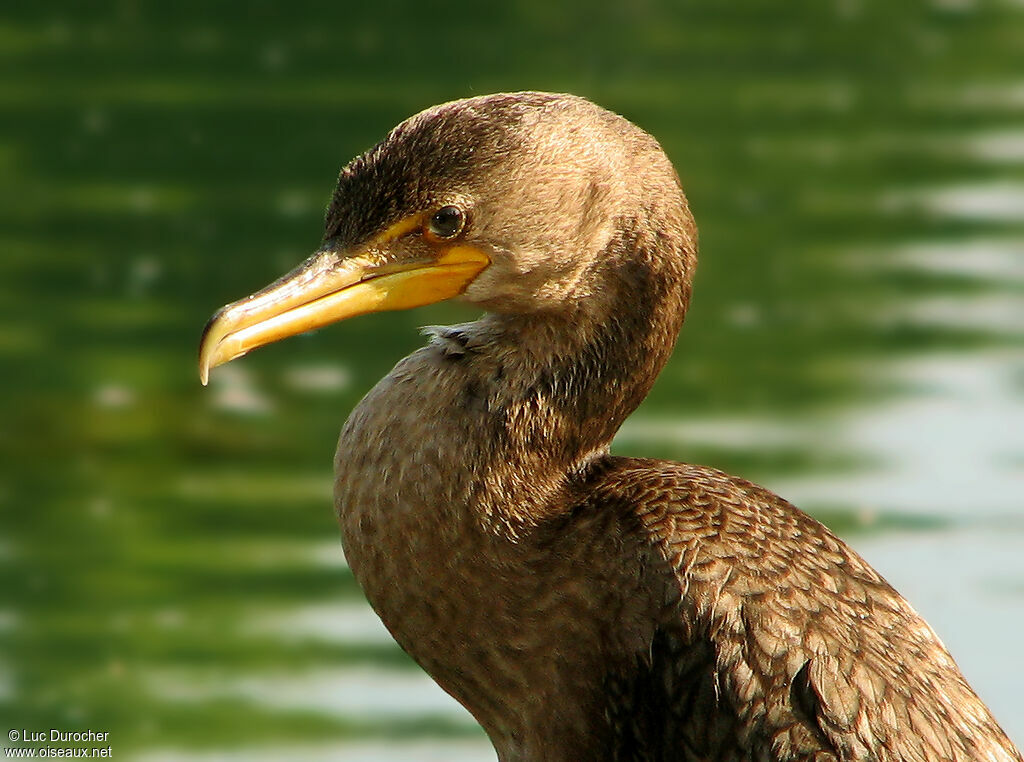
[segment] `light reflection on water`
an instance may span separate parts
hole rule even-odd
[[[991,222],[1019,222],[1024,216],[1024,183],[1012,181],[991,182],[944,187],[912,192],[896,192],[883,197],[883,206],[890,210],[922,210],[935,215],[956,219]]]
[[[982,518],[1022,519],[1019,488],[1024,478],[1024,402],[1016,385],[1024,368],[1024,360],[1019,353],[973,353],[954,355],[925,356],[880,371],[919,391],[911,398],[839,412],[830,428],[832,446],[854,452],[869,453],[881,463],[877,468],[843,475],[819,474],[773,481],[772,487],[800,504],[836,504],[853,501],[880,511],[908,511],[949,518],[966,523]]]
[[[872,267],[895,269],[900,268],[912,268],[920,272],[966,277],[983,282],[996,282],[1024,284],[1024,238],[997,239],[966,240],[953,243],[939,241],[906,245],[889,249],[885,258],[876,258],[869,261]],[[864,267],[864,257],[851,258],[847,264],[851,267]],[[999,326],[1004,331],[1013,328],[1012,324]]]
[[[1019,352],[998,351],[920,356],[912,360],[877,364],[869,373],[915,390],[913,396],[837,409],[814,417],[774,416],[738,418],[693,417],[653,420],[638,415],[625,423],[616,439],[616,451],[624,454],[641,442],[662,441],[681,452],[703,446],[772,448],[793,447],[847,456],[835,471],[819,470],[794,476],[759,476],[772,489],[798,505],[854,505],[865,511],[888,513],[914,512],[969,523],[980,518],[1022,519],[1020,488],[1024,474],[1024,397],[1020,392],[1020,380],[1024,373],[1024,359]],[[849,464],[860,455],[860,466]]]
[[[439,741],[418,741],[360,742],[320,746],[290,745],[258,749],[223,749],[210,752],[191,752],[181,749],[150,752],[136,757],[136,762],[279,762],[284,759],[293,762],[409,762],[494,762],[496,756],[487,740],[449,740]]]
[[[322,640],[347,644],[391,644],[393,640],[381,621],[365,601],[354,601],[346,603],[335,602],[282,610],[267,611],[256,615],[246,629],[258,634],[269,633],[284,639],[307,640]]]
[[[307,671],[240,677],[213,670],[208,672],[180,671],[169,673],[150,673],[149,691],[167,701],[207,702],[229,698],[258,704],[275,710],[325,713],[356,720],[382,720],[423,717],[455,719],[471,727],[472,719],[461,706],[439,688],[425,673],[404,668],[350,667],[342,669],[317,668]]]

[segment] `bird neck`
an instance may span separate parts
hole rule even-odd
[[[408,504],[408,495],[435,488],[434,503],[453,506],[465,503],[459,519],[477,520],[487,529],[513,533],[545,520],[565,504],[558,499],[570,481],[607,450],[622,421],[643,401],[672,351],[688,304],[694,260],[689,238],[680,235],[674,248],[658,237],[626,236],[614,240],[581,281],[600,284],[587,295],[565,300],[559,310],[485,314],[479,321],[455,326],[428,328],[431,344],[401,361],[354,410],[341,434],[336,465],[339,477],[355,473],[386,489],[374,499]],[[411,469],[410,464],[429,457],[424,469]],[[459,460],[449,465],[444,458],[457,452]],[[339,495],[339,510],[352,501]],[[428,487],[431,472],[440,480]]]
[[[601,524],[615,517],[598,516],[583,537],[553,530],[569,520],[619,425],[644,397],[672,351],[690,289],[682,268],[659,272],[643,257],[616,275],[598,310],[596,300],[559,313],[493,314],[466,325],[430,329],[431,344],[401,361],[356,407],[342,431],[336,461],[335,499],[348,562],[369,600],[398,642],[445,688],[471,711],[500,747],[548,729],[572,749],[601,741],[593,722],[602,723],[599,651],[626,605],[645,605],[639,592],[611,602],[612,590],[630,590],[628,582],[587,577],[587,584],[573,584],[573,567],[598,569],[620,548],[613,541],[622,534]],[[574,647],[553,660],[550,645],[552,619],[567,599],[577,615],[558,625]],[[549,716],[551,706],[561,706],[557,724]],[[593,555],[577,560],[575,548]]]
[[[611,260],[603,291],[557,311],[522,314],[491,314],[476,323],[455,327],[445,334],[447,346],[453,341],[463,345],[467,394],[479,396],[491,415],[497,462],[511,466],[500,470],[506,478],[491,492],[500,499],[496,512],[526,505],[537,519],[550,515],[543,503],[551,499],[539,485],[557,489],[595,457],[607,452],[616,431],[647,395],[672,352],[688,302],[690,285],[682,270],[666,265],[663,260],[631,253],[623,265]]]

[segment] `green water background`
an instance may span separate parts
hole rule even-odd
[[[205,391],[197,382],[195,352],[200,329],[213,310],[262,286],[313,251],[337,169],[408,115],[435,102],[486,92],[529,88],[576,92],[627,116],[658,137],[678,168],[701,230],[701,261],[693,307],[676,354],[654,391],[616,441],[616,452],[706,463],[763,482],[831,525],[860,550],[928,617],[1014,739],[1024,743],[1023,655],[1018,640],[1024,624],[1024,6],[1019,2],[783,2],[595,4],[578,2],[318,4],[294,3],[11,3],[0,16],[0,726],[106,730],[118,759],[493,759],[478,729],[389,642],[343,563],[330,503],[330,465],[337,429],[355,402],[395,361],[420,343],[416,326],[467,318],[454,304],[362,318],[263,350],[220,371]]]

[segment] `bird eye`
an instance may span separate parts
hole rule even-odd
[[[466,218],[465,213],[457,206],[450,205],[439,208],[431,217],[427,226],[427,231],[430,236],[439,239],[449,239],[459,234],[464,229]]]

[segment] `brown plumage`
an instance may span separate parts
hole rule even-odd
[[[324,246],[307,263],[263,292],[218,312],[203,337],[201,372],[272,340],[362,312],[409,307],[453,296],[486,309],[481,320],[429,331],[430,343],[402,361],[352,411],[337,445],[335,496],[347,558],[368,599],[399,643],[482,723],[503,762],[518,760],[1018,760],[1022,760],[928,625],[870,566],[826,528],[762,487],[702,466],[609,456],[608,445],[623,420],[642,401],[670,354],[687,306],[696,260],[696,230],[674,171],[656,141],[632,124],[577,97],[521,92],[476,98],[431,108],[398,126],[385,140],[343,170],[328,214]]]

